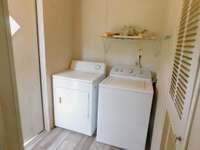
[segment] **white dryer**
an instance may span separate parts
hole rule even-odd
[[[107,78],[100,84],[99,89],[98,115],[97,134],[97,141],[103,143],[130,150],[144,150],[146,142],[148,128],[153,96],[153,89],[150,71],[133,67],[117,66],[112,68],[111,72],[109,77]]]
[[[55,124],[56,126],[82,133],[90,136],[94,133],[96,129],[97,115],[97,111],[98,89],[98,85],[105,77],[105,63],[99,63],[80,61],[72,61],[70,69],[64,72],[53,75],[53,82],[54,104],[54,108]]]

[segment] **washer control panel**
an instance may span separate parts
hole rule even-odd
[[[110,74],[112,75],[116,74],[114,75],[120,75],[127,76],[131,75],[130,76],[135,74],[135,68],[130,66],[131,67],[127,66],[114,66],[112,69]]]
[[[146,69],[133,66],[115,66],[111,69],[110,76],[120,77],[127,78],[132,78],[147,79],[151,79],[151,73],[150,71]]]

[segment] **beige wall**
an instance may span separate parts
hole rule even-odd
[[[158,74],[158,92],[159,90],[158,99],[157,110],[155,124],[154,129],[153,140],[151,150],[159,150],[160,148],[160,144],[163,127],[164,123],[164,119],[166,114],[166,107],[167,103],[166,102],[170,100],[169,94],[169,87],[171,76],[172,65],[174,57],[176,42],[177,36],[176,38],[177,31],[179,24],[180,13],[181,13],[182,0],[168,0],[169,4],[165,6],[169,9],[166,12],[165,23],[164,21],[165,26],[163,32],[163,36],[169,35],[172,36],[170,39],[162,39],[162,43],[160,60]]]
[[[122,26],[127,25],[135,25],[140,27],[145,28],[158,34],[159,35],[161,34],[163,25],[164,17],[164,13],[166,10],[166,5],[167,1],[153,0],[74,0],[74,27],[73,58],[100,61],[105,61],[108,65],[121,64],[132,64],[134,65],[137,59],[137,49],[144,48],[144,53],[143,64],[148,67],[155,71],[159,62],[158,58],[160,47],[160,41],[132,41],[110,40],[106,44],[107,47],[110,47],[108,53],[105,53],[104,49],[104,45],[100,35],[106,31],[119,31]]]
[[[137,56],[137,48],[144,48],[144,54],[143,63],[145,66],[150,68],[158,74],[158,87],[159,93],[157,110],[153,137],[152,150],[160,150],[160,145],[166,110],[166,103],[169,99],[168,95],[172,64],[174,57],[174,51],[176,39],[177,28],[179,24],[179,18],[181,10],[181,6],[182,0],[170,0],[166,1],[154,0],[103,0],[74,0],[73,12],[73,32],[73,58],[100,61],[105,61],[108,65],[121,64],[135,64]],[[117,31],[121,26],[131,24],[146,28],[156,33],[160,36],[160,40],[156,41],[132,41],[110,40],[106,42],[106,46],[110,47],[109,52],[105,54],[103,42],[99,35],[106,31]],[[164,38],[170,34],[171,39],[166,39]]]
[[[52,94],[51,77],[54,73],[65,70],[68,66],[71,60],[72,46],[72,0],[60,0],[59,2],[54,0],[44,0],[43,6],[44,12],[44,16],[45,48],[46,71],[47,77],[48,95],[48,99],[50,103],[49,107],[50,113],[50,118],[52,118],[53,113],[52,112]],[[53,120],[51,119],[51,127],[53,124]]]

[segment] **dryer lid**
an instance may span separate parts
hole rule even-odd
[[[70,65],[70,70],[68,70],[64,72],[53,75],[53,78],[66,79],[70,80],[69,79],[73,80],[86,82],[89,83],[99,82],[104,79],[105,76],[106,66],[104,63],[100,63],[94,62],[84,61],[72,60],[71,67]]]
[[[85,82],[90,83],[99,82],[104,78],[104,74],[94,73],[86,72],[71,70],[69,70],[67,71],[53,75],[53,78],[56,79],[62,79],[66,80],[67,79]]]

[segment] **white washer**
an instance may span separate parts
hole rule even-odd
[[[109,77],[107,78],[100,84],[99,89],[98,117],[97,132],[97,141],[103,143],[126,149],[131,150],[144,150],[145,148],[146,141],[149,122],[153,95],[153,89],[150,71],[142,69],[131,67],[121,66],[117,66],[112,69]]]
[[[67,71],[53,75],[53,82],[54,104],[54,108],[55,124],[56,126],[82,133],[90,136],[94,133],[96,129],[97,115],[97,111],[98,89],[98,85],[105,77],[105,64],[101,63],[97,63],[81,61],[72,61],[71,69]]]

